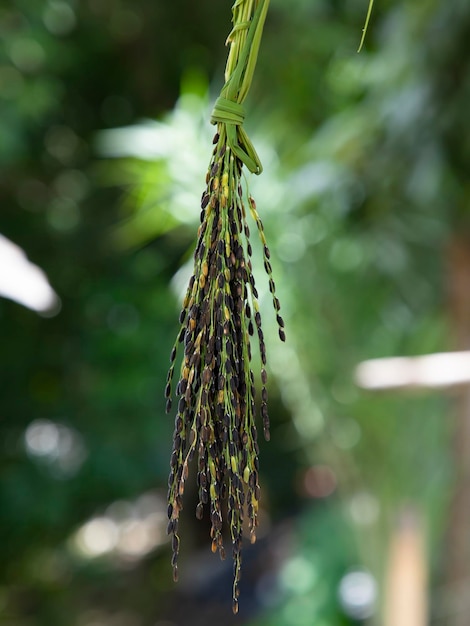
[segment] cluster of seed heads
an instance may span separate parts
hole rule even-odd
[[[277,297],[262,223],[251,195],[244,202],[241,184],[242,164],[227,145],[223,124],[213,139],[215,146],[206,179],[207,186],[201,201],[201,220],[194,257],[194,271],[188,286],[180,316],[181,328],[171,354],[171,361],[165,393],[167,400],[167,413],[171,410],[172,383],[178,344],[184,344],[184,353],[176,395],[179,399],[176,417],[168,496],[168,532],[172,537],[173,556],[172,561],[174,580],[179,576],[177,562],[180,543],[178,532],[179,515],[183,507],[183,495],[191,461],[195,458],[199,499],[196,509],[196,517],[201,520],[206,504],[210,512],[212,549],[225,559],[223,536],[224,519],[229,529],[234,563],[233,612],[238,612],[238,605],[243,525],[246,517],[252,544],[256,539],[260,493],[257,433],[255,422],[255,381],[251,366],[250,337],[256,333],[261,357],[261,412],[265,440],[270,439],[267,393],[266,350],[251,259],[252,252],[246,205],[256,224],[263,247],[264,264],[268,277],[281,340],[285,340],[284,323],[279,313],[280,305]]]

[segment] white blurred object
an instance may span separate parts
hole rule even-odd
[[[24,251],[18,246],[0,234],[0,296],[10,299],[45,316],[55,316],[60,310],[61,303],[59,298],[50,285],[45,274],[40,268],[29,261]]]
[[[134,502],[124,501],[115,501],[107,509],[104,515],[97,515],[86,522],[77,530],[72,538],[71,546],[75,553],[85,559],[92,559],[106,555],[115,556],[127,562],[138,561],[155,549],[168,541],[166,530],[167,521],[166,500],[163,493],[155,492],[141,494]]]
[[[43,419],[31,422],[24,433],[25,447],[27,452],[30,457],[48,464],[56,477],[64,479],[73,477],[80,469],[86,459],[87,453],[83,438],[76,430],[62,424]]]
[[[338,593],[341,605],[345,614],[356,620],[364,620],[369,618],[374,614],[377,597],[377,584],[371,573],[361,570],[350,572],[343,577],[340,583]],[[397,623],[396,626],[402,626]]]
[[[470,384],[470,350],[460,352],[438,353],[415,357],[397,357],[377,359],[365,361],[358,365],[355,372],[356,383],[362,388],[372,390],[410,388],[443,388]]]

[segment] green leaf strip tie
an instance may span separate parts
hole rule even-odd
[[[262,172],[262,165],[253,145],[242,125],[245,117],[244,106],[220,96],[216,102],[211,117],[211,123],[215,124],[220,123],[225,124],[228,145],[235,156],[241,160],[252,173],[259,174]]]

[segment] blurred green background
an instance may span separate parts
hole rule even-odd
[[[261,262],[256,262],[270,372],[271,443],[261,443],[262,516],[258,543],[245,546],[240,615],[230,615],[232,565],[210,554],[209,521],[195,521],[196,492],[187,492],[183,518],[180,584],[172,583],[166,534],[166,485],[174,418],[164,414],[163,388],[182,294],[189,271],[213,129],[207,121],[223,77],[232,3],[228,0],[21,0],[0,2],[0,233],[22,248],[47,275],[62,304],[43,316],[8,299],[0,299],[0,623],[10,626],[175,626],[242,623],[254,626],[337,626],[361,623],[392,626],[457,625],[470,623],[468,588],[470,557],[458,568],[451,555],[470,555],[465,518],[468,483],[465,390],[363,391],[355,384],[354,369],[364,359],[470,349],[470,176],[470,4],[465,0],[377,0],[364,51],[357,53],[367,0],[272,0],[257,69],[247,104],[247,129],[266,169],[260,178],[247,177],[270,243],[273,269],[286,323],[287,344],[280,344]],[[403,519],[414,544],[416,580],[427,579],[427,606],[419,623],[389,623],[393,544]],[[0,255],[0,276],[12,276],[12,265]]]

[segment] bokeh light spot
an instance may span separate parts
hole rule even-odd
[[[56,452],[59,441],[59,431],[57,425],[46,420],[38,420],[29,425],[25,433],[25,441],[28,452],[35,456],[51,456]]]
[[[74,28],[76,24],[76,17],[73,8],[65,2],[58,0],[51,0],[46,7],[43,14],[43,20],[44,24],[51,34],[62,36],[71,32]]]
[[[297,556],[286,563],[281,572],[280,579],[282,586],[287,590],[293,593],[300,594],[306,593],[308,591],[313,587],[317,578],[317,573],[313,564],[313,563],[301,556]]]
[[[357,421],[352,418],[344,418],[332,428],[331,434],[334,444],[339,448],[343,450],[350,450],[358,444],[361,438],[361,429]]]
[[[366,492],[359,492],[352,497],[349,504],[350,515],[355,523],[361,526],[370,526],[376,522],[380,513],[380,505],[378,500],[373,495]]]
[[[70,478],[78,472],[86,458],[87,452],[81,435],[75,430],[67,426],[43,419],[33,421],[27,428],[24,435],[25,448],[29,456],[43,461],[48,464],[54,476],[59,479]]]
[[[141,520],[127,522],[120,527],[119,539],[117,547],[120,552],[125,555],[139,557],[147,553],[153,544],[149,535],[147,524]]]
[[[277,253],[281,260],[291,263],[298,261],[304,256],[306,248],[305,241],[302,236],[296,233],[286,232],[280,235],[277,245]]]
[[[10,45],[9,52],[10,57],[13,63],[20,71],[29,72],[33,72],[41,67],[45,59],[45,52],[41,45],[35,40],[31,38],[15,38]]]
[[[79,139],[72,129],[66,126],[51,126],[48,130],[45,136],[45,146],[50,155],[65,164],[70,163],[74,156],[79,144]]]
[[[344,576],[340,583],[338,593],[341,605],[345,614],[354,619],[362,620],[370,617],[373,615],[377,597],[377,585],[375,580],[371,574],[365,571],[352,571]]]
[[[80,551],[86,556],[94,557],[102,555],[111,551],[116,546],[118,539],[118,529],[114,521],[106,517],[96,517],[85,524],[79,531],[77,537],[77,545]]]
[[[335,474],[331,468],[325,465],[318,465],[308,468],[304,475],[303,482],[304,491],[308,497],[317,498],[325,498],[331,495],[335,490],[337,486],[337,479]]]
[[[65,232],[73,230],[80,223],[80,212],[76,203],[67,198],[57,198],[51,202],[47,210],[47,218],[50,225],[57,231]]]
[[[122,500],[115,501],[107,507],[104,515],[97,515],[87,522],[76,532],[71,545],[80,556],[90,559],[110,554],[128,563],[137,561],[160,545],[168,541],[166,530],[167,521],[166,508],[166,501],[158,492],[149,492],[141,495],[133,502]]]
[[[364,260],[364,253],[359,244],[359,243],[351,239],[338,239],[333,244],[330,254],[330,262],[335,269],[342,272],[349,272],[358,269]]]
[[[73,169],[62,170],[55,180],[53,184],[54,189],[58,195],[76,202],[80,202],[85,197],[88,190],[88,180],[84,173],[79,170]]]

